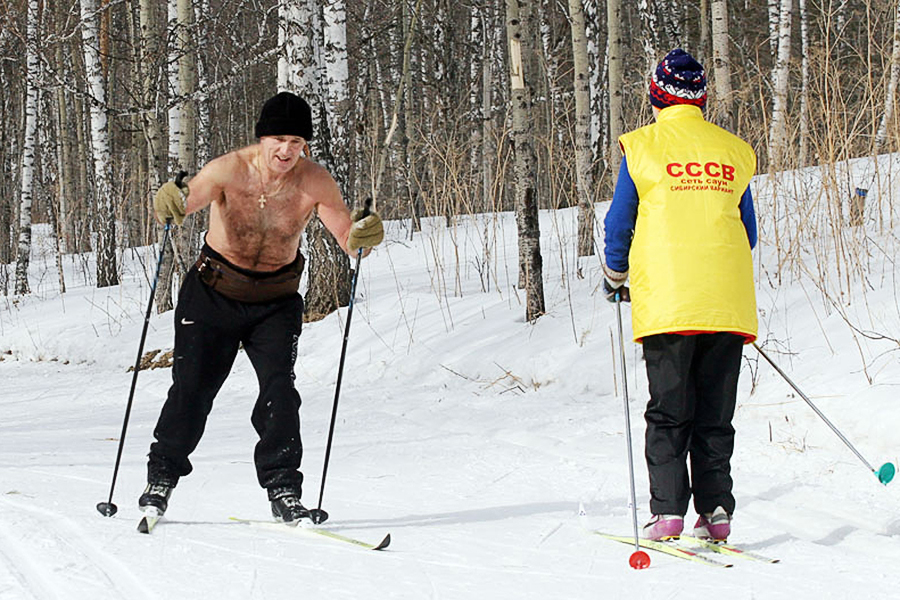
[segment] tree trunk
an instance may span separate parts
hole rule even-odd
[[[624,86],[624,63],[625,45],[621,30],[622,8],[621,0],[607,0],[608,57],[609,81],[609,162],[612,182],[615,182],[621,162],[621,152],[618,139],[624,132],[623,92]]]
[[[698,47],[697,57],[701,64],[706,64],[710,53],[710,0],[699,0],[700,29],[699,48]]]
[[[590,85],[584,13],[581,0],[569,0],[573,53],[575,105],[576,118],[575,123],[576,185],[578,196],[578,233],[577,248],[579,257],[594,255],[594,241],[593,234],[594,220],[592,168],[593,160],[590,135],[591,122],[590,105]]]
[[[773,73],[774,88],[773,93],[773,108],[769,140],[769,168],[770,172],[777,170],[782,167],[784,152],[787,142],[787,100],[789,85],[789,69],[791,53],[792,0],[781,0],[778,36],[778,52]]]
[[[174,177],[181,171],[192,173],[196,168],[196,120],[193,97],[197,80],[195,52],[190,33],[193,16],[191,0],[169,0],[167,7],[172,42],[168,52],[168,75],[170,108],[168,112],[168,165],[169,177]],[[174,284],[183,278],[193,256],[199,248],[199,229],[195,218],[192,214],[182,225],[170,231],[171,248],[160,248],[165,254],[157,290],[157,311],[161,313],[172,309],[174,305],[173,298]],[[160,234],[160,239],[164,239],[164,229]]]
[[[799,129],[800,141],[799,162],[798,167],[807,167],[808,160],[810,131],[809,130],[810,119],[809,114],[809,91],[810,86],[809,59],[810,48],[806,4],[806,0],[799,0],[799,5],[801,32],[801,84]],[[894,39],[894,51],[892,65],[892,78],[896,69],[900,75],[900,46],[898,42],[897,21],[895,22]],[[898,17],[900,17],[900,6],[898,6]],[[888,96],[893,99],[893,92]]]
[[[537,189],[535,178],[536,159],[534,146],[533,83],[537,78],[535,46],[533,0],[506,0],[507,34],[509,45],[509,65],[511,86],[512,122],[511,140],[514,148],[514,160],[516,207],[520,264],[519,287],[526,289],[526,320],[533,321],[545,313],[542,277],[542,266]]]
[[[321,97],[320,121],[323,125],[316,137],[316,146],[321,148],[322,162],[333,176],[344,196],[353,188],[347,160],[337,160],[335,150],[349,147],[351,126],[346,117],[349,113],[349,69],[347,50],[345,6],[343,0],[335,0],[322,6],[313,5],[313,9],[322,11],[314,16],[319,26],[313,28],[320,42],[320,62],[316,69],[315,94]],[[307,230],[308,247],[310,256],[306,311],[308,317],[325,316],[339,307],[349,305],[352,280],[350,259],[319,219],[315,218]]]
[[[408,84],[404,86],[402,115],[403,113],[401,148],[401,156],[406,197],[410,218],[410,241],[415,232],[421,232],[421,202],[417,169],[418,162],[413,150],[416,133],[415,128],[413,95],[408,83],[414,68],[413,63],[414,59],[411,55],[409,68],[405,76]],[[408,2],[402,2],[401,15],[403,26],[403,40],[408,39],[413,29],[413,18]]]
[[[780,23],[780,4],[783,0],[767,0],[768,26],[770,51],[773,57],[777,56],[778,48],[778,39]]]
[[[85,67],[90,92],[91,154],[93,160],[96,240],[95,253],[97,264],[97,287],[105,287],[119,284],[116,262],[116,233],[115,213],[112,199],[111,164],[106,97],[106,85],[100,53],[97,46],[100,15],[97,0],[81,0],[82,38]]]
[[[34,194],[35,166],[38,131],[38,110],[40,102],[38,87],[39,70],[38,45],[38,0],[29,0],[27,5],[26,60],[26,97],[24,109],[25,117],[25,128],[22,155],[22,162],[20,183],[21,191],[19,222],[19,232],[14,293],[20,295],[29,294],[28,269],[31,249],[32,225],[32,210]]]
[[[900,81],[900,2],[898,2],[894,12],[894,21],[889,81],[887,86],[883,114],[875,137],[873,153],[877,156],[880,152],[887,137],[887,131],[896,110],[896,96],[898,85]],[[801,14],[805,16],[805,6],[801,4]]]
[[[733,94],[731,80],[730,53],[729,49],[730,37],[729,30],[727,0],[712,0],[712,29],[715,101],[713,122],[730,131],[734,131],[733,110]]]
[[[279,37],[283,50],[278,61],[278,89],[297,92],[306,99],[318,114],[315,120],[319,125],[315,134],[314,146],[323,165],[334,176],[340,188],[346,190],[348,175],[345,169],[337,170],[332,150],[335,146],[332,137],[333,129],[345,137],[347,130],[338,120],[346,106],[348,80],[344,5],[339,0],[329,7],[328,13],[319,13],[318,5],[308,0],[299,0],[279,6]],[[316,320],[349,303],[350,282],[349,259],[316,216],[306,228],[308,255],[308,287],[305,299],[305,311],[308,319]],[[326,73],[325,60],[332,71]],[[346,147],[346,139],[338,147]]]

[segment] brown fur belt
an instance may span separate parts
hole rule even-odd
[[[246,303],[263,303],[286,298],[298,292],[305,259],[299,251],[294,262],[270,274],[263,273],[248,275],[227,262],[208,255],[203,250],[195,264],[201,281],[227,298]]]

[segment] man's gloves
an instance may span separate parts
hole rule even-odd
[[[158,220],[163,223],[171,219],[178,225],[182,224],[185,218],[185,214],[186,198],[189,192],[187,185],[185,184],[180,188],[173,180],[162,185],[154,197],[154,209]]]
[[[375,212],[368,212],[362,209],[356,209],[351,212],[351,219],[353,223],[351,227],[347,243],[348,250],[352,253],[356,253],[359,248],[370,248],[382,243],[384,236],[384,232],[381,218]]]
[[[617,293],[620,301],[626,302],[630,302],[630,290],[625,284],[628,274],[627,272],[624,273],[613,271],[604,265],[604,278],[603,285],[604,295],[609,302],[614,303],[617,301]]]

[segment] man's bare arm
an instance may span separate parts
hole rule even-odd
[[[311,178],[314,182],[309,192],[318,200],[316,207],[319,218],[336,240],[342,249],[350,255],[355,254],[348,251],[347,242],[352,224],[349,210],[345,204],[335,181],[325,170],[320,167],[316,169],[315,176]]]
[[[192,178],[188,181],[189,191],[186,206],[186,214],[190,214],[201,210],[209,205],[221,196],[223,189],[224,174],[228,173],[230,169],[237,168],[236,161],[232,155],[224,155],[211,161],[206,165]]]

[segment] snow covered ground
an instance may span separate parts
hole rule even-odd
[[[0,301],[0,599],[364,598],[476,599],[696,598],[711,594],[737,599],[894,598],[900,546],[900,483],[883,486],[772,369],[748,346],[735,422],[738,438],[733,466],[738,504],[731,541],[783,560],[774,566],[735,559],[733,569],[713,569],[653,553],[651,568],[636,572],[627,565],[631,548],[590,535],[589,530],[632,533],[622,396],[617,374],[614,308],[596,291],[601,279],[599,258],[574,259],[574,211],[542,214],[547,314],[534,324],[525,323],[522,293],[513,288],[516,272],[514,223],[511,214],[460,219],[450,230],[435,219],[411,240],[402,223],[389,223],[388,241],[363,263],[323,507],[332,515],[327,525],[339,533],[374,542],[390,531],[394,541],[386,552],[365,551],[328,539],[236,523],[228,518],[269,519],[265,492],[257,487],[251,458],[256,436],[248,420],[258,384],[243,352],[216,401],[205,436],[193,457],[195,471],[175,489],[166,521],[148,537],[135,532],[147,447],[172,374],[166,369],[140,372],[114,500],[119,514],[104,519],[94,505],[106,500],[146,304],[157,248],[123,254],[124,284],[99,291],[83,281],[92,268],[82,257],[65,259],[68,293],[60,297],[49,247],[35,248],[31,296]],[[900,368],[897,342],[868,334],[900,337],[893,252],[870,255],[871,270],[882,275],[840,311],[803,275],[771,284],[778,257],[764,227],[759,255],[760,342],[874,466],[898,459]],[[304,328],[296,370],[302,404],[306,504],[317,502],[345,318],[346,309]],[[648,393],[638,345],[625,344],[640,520],[648,518],[647,476],[642,457],[643,409]],[[146,350],[172,348],[172,313],[152,317]],[[874,241],[891,248],[891,232]]]

